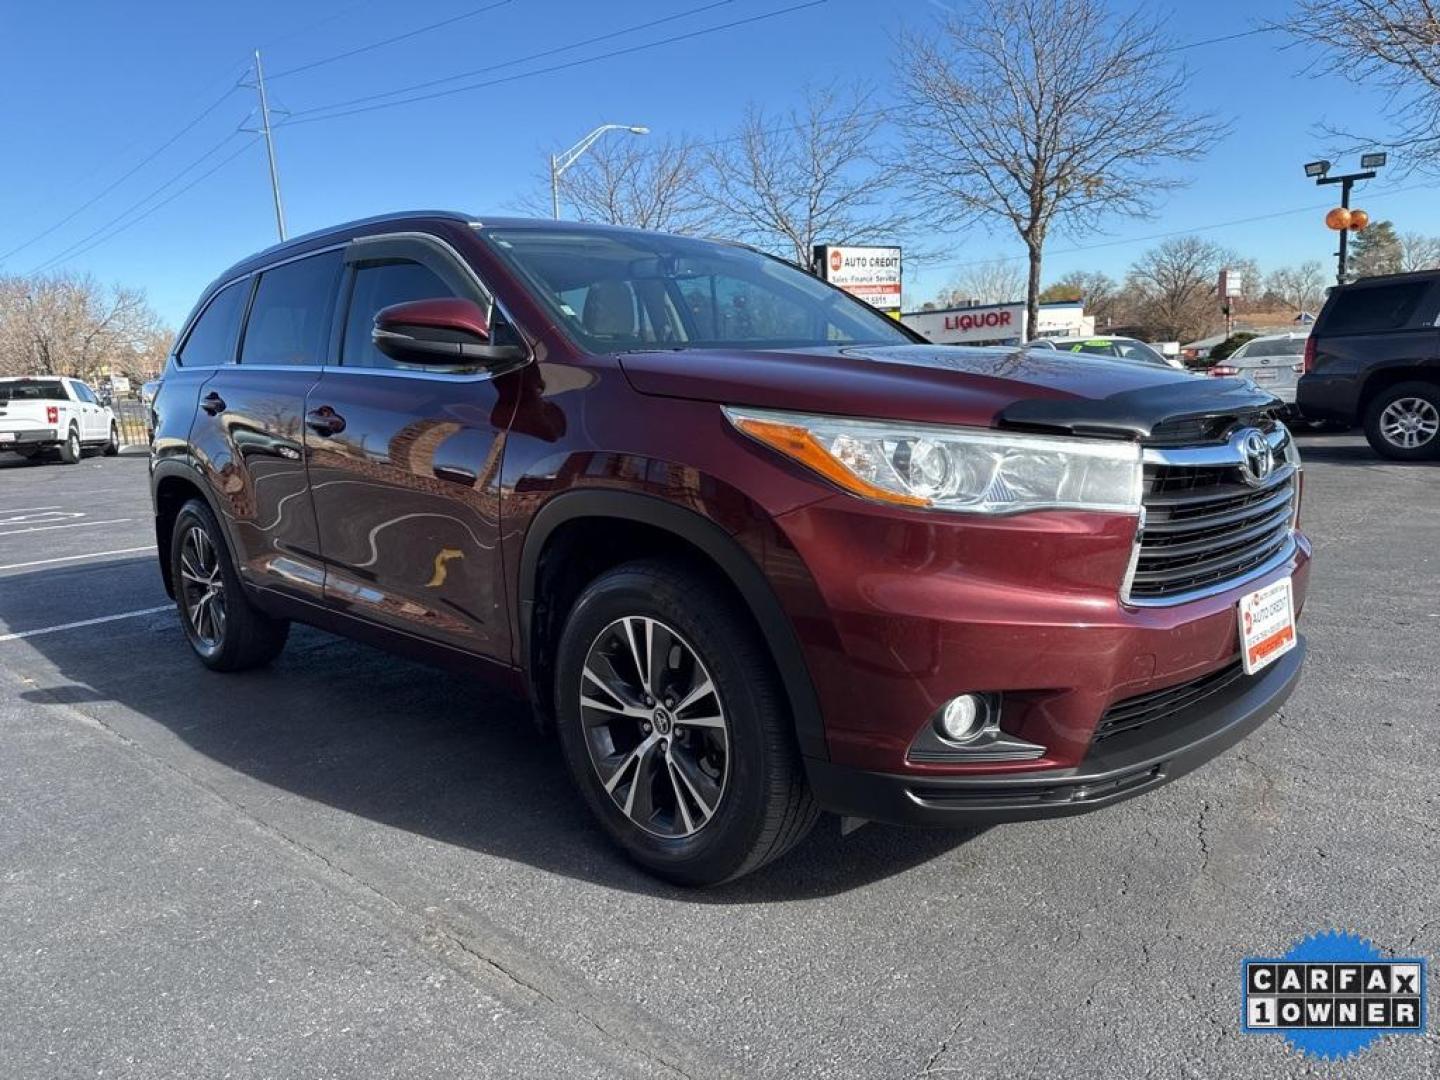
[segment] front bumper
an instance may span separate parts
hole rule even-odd
[[[806,762],[810,786],[822,808],[839,814],[907,826],[961,826],[1072,815],[1096,809],[1145,793],[1197,768],[1246,737],[1284,704],[1299,680],[1307,647],[1303,635],[1296,647],[1260,673],[1156,725],[1092,750],[1074,767],[1025,772],[959,775],[923,775],[877,772],[808,758]]]

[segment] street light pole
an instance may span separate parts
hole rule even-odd
[[[610,123],[597,127],[564,153],[558,155],[552,154],[550,158],[550,170],[552,193],[552,213],[554,218],[558,220],[560,216],[559,183],[561,175],[572,166],[607,132],[620,130],[639,135],[649,134],[649,128],[644,126],[616,124]]]
[[[1341,207],[1348,210],[1350,203],[1350,193],[1355,182],[1376,177],[1376,172],[1372,170],[1333,177],[1324,177],[1317,179],[1317,184],[1341,184]],[[1348,236],[1349,228],[1340,230],[1337,258],[1337,284],[1345,285],[1348,275]]]
[[[1386,153],[1365,153],[1361,159],[1362,171],[1332,176],[1327,174],[1331,163],[1327,160],[1308,163],[1305,167],[1306,175],[1315,179],[1317,185],[1341,184],[1341,208],[1349,212],[1351,190],[1356,182],[1375,178],[1378,168],[1386,164]],[[1348,277],[1348,236],[1350,228],[1339,228],[1339,244],[1337,253],[1337,284],[1344,285]]]

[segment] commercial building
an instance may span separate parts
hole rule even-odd
[[[900,318],[904,324],[937,344],[991,345],[996,344],[1018,344],[1039,336],[1086,336],[1095,334],[1095,318],[1084,314],[1083,302],[1062,301],[1040,304],[1038,314],[1038,324],[1033,333],[1028,332],[1024,302],[953,307],[944,309],[903,313]]]

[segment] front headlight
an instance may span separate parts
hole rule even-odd
[[[1140,506],[1142,479],[1140,447],[1130,442],[1010,434],[991,430],[851,419],[729,407],[724,411],[737,430],[805,465],[855,495],[893,504],[962,512],[1001,514],[1041,509],[1077,509],[1137,514]]]

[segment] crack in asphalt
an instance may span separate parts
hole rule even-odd
[[[477,968],[490,978],[470,981],[481,990],[499,997],[518,988],[527,1006],[540,999],[559,1013],[593,1031],[600,1039],[680,1080],[735,1077],[740,1074],[716,1062],[712,1049],[689,1045],[662,1031],[649,1017],[604,1001],[581,985],[579,977],[552,973],[548,979],[519,970],[525,966],[516,947],[508,950],[514,955],[502,960],[490,952],[506,953],[504,945],[487,951],[473,943],[474,936],[447,926],[440,920],[416,912],[379,887],[345,867],[323,851],[259,817],[244,804],[161,757],[135,739],[14,671],[8,673],[26,687],[33,697],[82,726],[103,735],[121,745],[151,771],[177,780],[204,793],[256,832],[323,866],[329,873],[374,900],[419,943],[440,942],[448,966],[465,976]],[[547,989],[545,983],[568,987],[569,993]],[[549,965],[532,957],[530,968]],[[455,962],[457,954],[465,959],[463,964]]]

